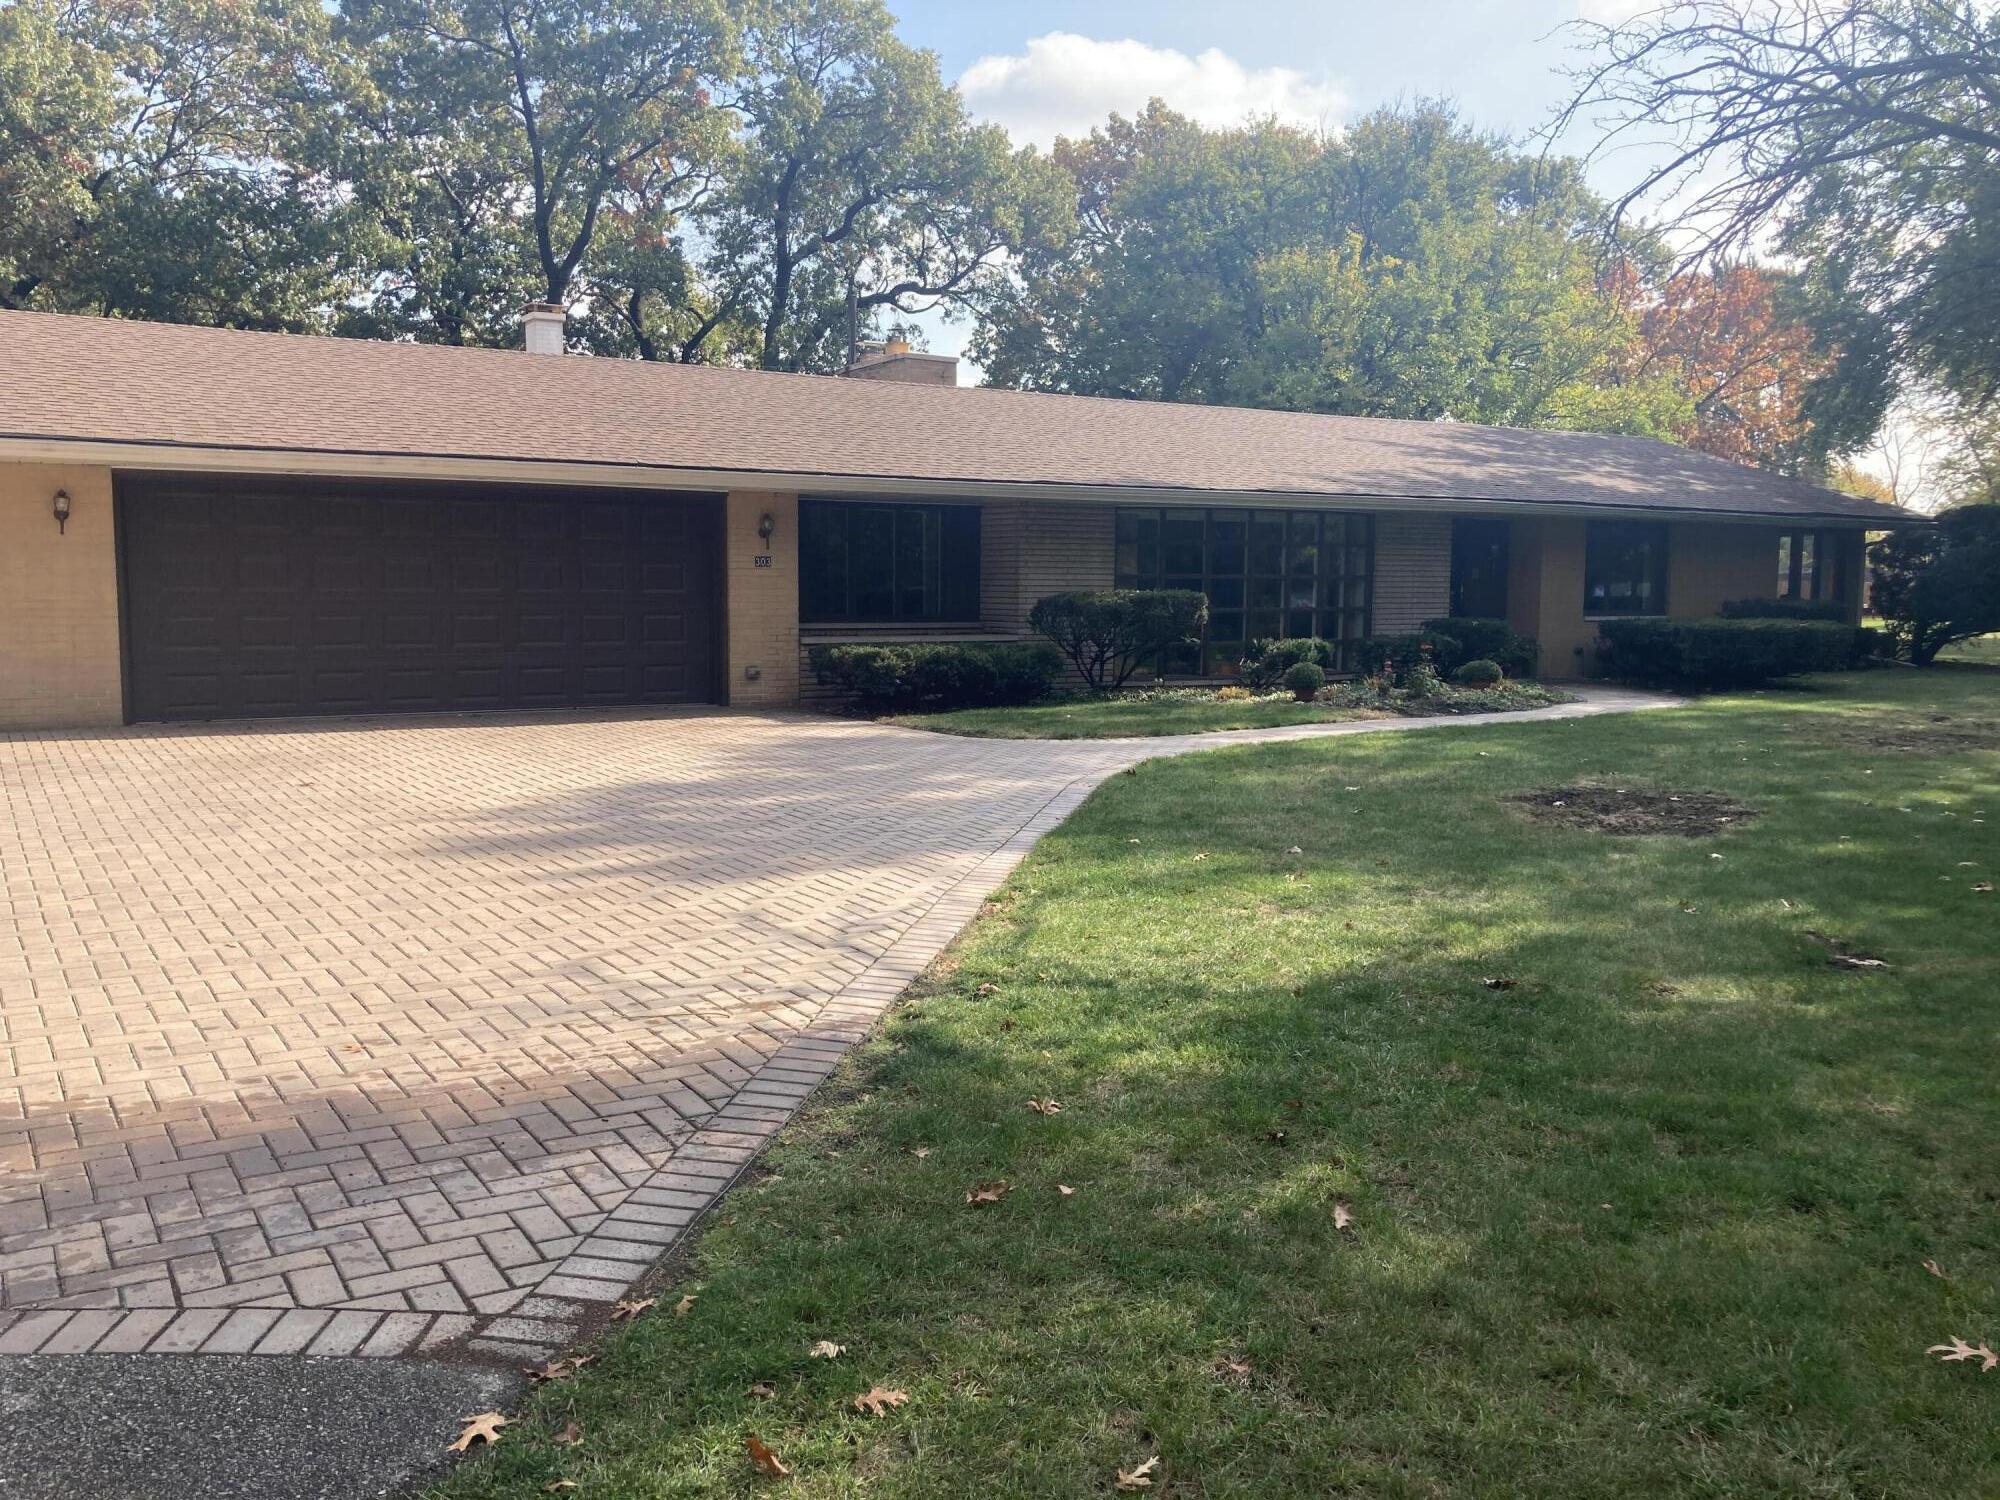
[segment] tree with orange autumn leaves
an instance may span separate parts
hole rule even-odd
[[[1811,440],[1811,392],[1834,371],[1836,359],[1805,321],[1782,308],[1778,277],[1752,265],[1686,270],[1650,281],[1625,262],[1611,272],[1606,289],[1632,318],[1635,336],[1610,373],[1614,382],[1638,383],[1664,379],[1687,394],[1692,406],[1677,438],[1693,448],[1728,460],[1770,468],[1790,468]]]

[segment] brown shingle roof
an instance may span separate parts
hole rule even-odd
[[[119,442],[312,454],[557,462],[677,471],[1001,486],[1042,485],[1102,491],[1482,501],[1894,521],[1902,511],[1646,439],[1102,399],[267,334],[28,313],[0,312],[0,438]]]

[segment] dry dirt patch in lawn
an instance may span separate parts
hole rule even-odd
[[[1924,720],[1898,720],[1858,729],[1843,738],[1864,748],[1910,753],[1949,754],[1971,751],[2000,749],[2000,725],[1978,719],[1956,719],[1946,715],[1936,715]]]
[[[1579,786],[1537,790],[1508,799],[1526,808],[1532,817],[1594,832],[1620,836],[1664,834],[1691,837],[1708,836],[1756,816],[1756,810],[1717,795],[1697,792],[1642,791],[1617,788]]]

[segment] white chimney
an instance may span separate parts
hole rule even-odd
[[[560,355],[566,352],[566,313],[561,305],[544,302],[536,302],[528,305],[523,317],[524,345],[527,353]]]

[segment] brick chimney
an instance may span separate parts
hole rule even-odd
[[[854,378],[951,387],[957,384],[957,357],[915,352],[906,340],[894,338],[880,344],[863,344],[859,355],[845,373]]]
[[[545,302],[529,303],[523,316],[524,346],[528,353],[561,355],[566,352],[566,311],[561,305]]]

